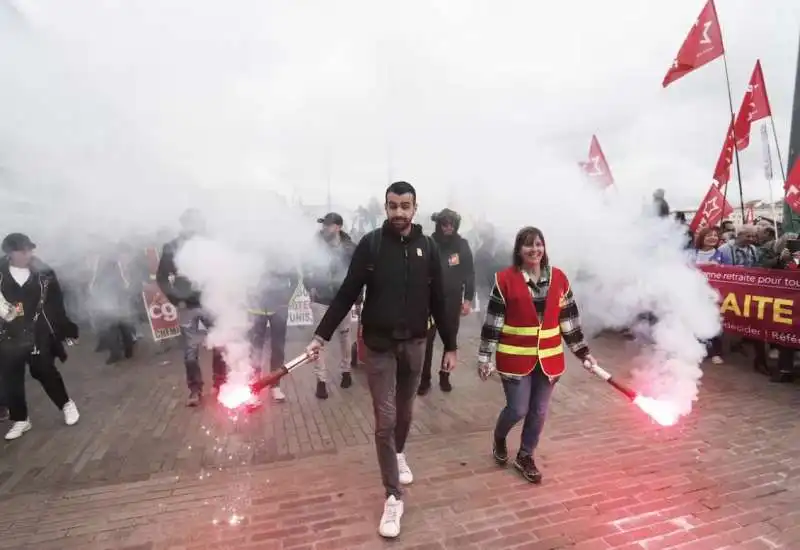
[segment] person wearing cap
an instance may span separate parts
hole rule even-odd
[[[323,318],[329,306],[336,295],[345,277],[356,247],[350,236],[342,229],[344,224],[342,216],[332,211],[316,221],[323,226],[318,234],[318,245],[306,263],[304,270],[304,281],[311,297],[311,303],[314,319],[318,322]],[[351,371],[351,319],[348,314],[337,326],[334,333],[339,344],[340,368],[342,374],[340,387],[349,388],[352,384]],[[322,350],[315,362],[315,373],[317,378],[316,397],[320,399],[328,398],[327,383],[330,358],[326,351]]]
[[[436,224],[432,237],[438,246],[445,294],[445,310],[451,325],[457,332],[460,322],[460,316],[467,316],[471,311],[471,304],[475,295],[475,274],[472,251],[468,242],[458,233],[462,217],[455,211],[445,208],[441,212],[433,214],[431,218]],[[437,331],[436,325],[432,322],[427,335],[425,356],[418,395],[424,395],[430,392],[432,372],[433,349]],[[444,393],[452,391],[449,371],[441,369],[439,373],[439,386]]]
[[[8,405],[11,427],[5,436],[5,440],[15,440],[32,428],[29,418],[25,390],[25,369],[29,367],[32,377],[39,381],[49,398],[62,411],[66,425],[76,425],[80,416],[76,405],[69,397],[62,377],[55,364],[55,359],[67,360],[64,344],[78,338],[78,327],[67,316],[62,292],[54,271],[34,256],[35,245],[28,236],[20,233],[13,233],[6,236],[2,243],[4,256],[0,262],[0,362]]]

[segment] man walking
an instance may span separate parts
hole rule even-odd
[[[190,407],[196,407],[200,405],[203,395],[203,378],[199,363],[199,354],[212,320],[201,304],[201,296],[188,278],[180,274],[174,259],[182,246],[191,239],[205,233],[205,222],[199,210],[189,209],[180,218],[182,230],[178,238],[164,245],[157,271],[156,279],[161,290],[170,302],[178,308],[184,354],[187,383],[190,394],[186,405]],[[216,393],[226,380],[227,368],[220,350],[214,348],[212,355],[213,387]]]
[[[395,182],[386,189],[385,210],[387,218],[382,227],[367,234],[356,247],[347,275],[319,325],[311,342],[306,349],[307,353],[317,355],[350,310],[366,285],[366,297],[362,313],[363,339],[366,347],[365,364],[375,415],[375,437],[378,460],[387,497],[379,526],[379,533],[386,538],[396,538],[400,532],[400,522],[404,511],[401,484],[410,484],[414,478],[405,457],[404,448],[411,424],[414,399],[419,385],[424,357],[428,320],[432,313],[444,345],[443,370],[450,372],[456,365],[457,337],[446,312],[440,258],[435,242],[423,234],[421,226],[411,222],[417,210],[416,191],[408,182]]]
[[[432,219],[436,224],[433,238],[439,249],[445,296],[445,311],[456,334],[460,323],[460,316],[467,316],[471,311],[471,304],[475,294],[475,274],[472,254],[468,241],[458,233],[461,217],[456,211],[445,209],[433,215]],[[437,328],[435,323],[431,323],[428,333],[422,375],[417,395],[424,395],[429,392],[431,385],[433,350]],[[446,393],[452,391],[449,371],[439,370],[439,388]]]
[[[314,319],[318,322],[322,319],[343,281],[356,247],[350,237],[343,229],[343,218],[338,214],[332,212],[317,220],[323,226],[318,235],[318,247],[314,249],[315,257],[309,263],[304,276],[305,284],[309,291]],[[341,388],[349,388],[352,384],[351,369],[351,320],[348,314],[334,330],[339,342],[340,354]],[[315,366],[315,373],[317,377],[316,397],[325,400],[328,396],[327,387],[328,369],[330,358],[325,351],[321,350]]]

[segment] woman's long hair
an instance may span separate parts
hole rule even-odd
[[[523,264],[521,253],[522,246],[531,246],[537,237],[541,240],[545,248],[541,263],[542,268],[549,266],[549,261],[547,253],[546,242],[543,234],[541,230],[535,227],[529,226],[521,228],[516,236],[512,257],[512,262],[515,267],[521,268]]]

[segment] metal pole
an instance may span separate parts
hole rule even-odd
[[[734,139],[734,148],[736,168],[739,190],[742,219],[743,221],[745,217],[742,182],[738,149],[735,138]],[[723,59],[729,102],[731,117],[731,124],[735,124],[735,113],[732,100],[732,95],[726,53],[723,53]],[[724,196],[727,197],[727,186],[726,184]]]

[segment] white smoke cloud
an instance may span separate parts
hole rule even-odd
[[[162,231],[175,234],[179,212],[192,205],[205,212],[214,240],[195,243],[181,258],[219,318],[215,338],[242,341],[241,294],[251,283],[254,258],[268,265],[296,265],[309,259],[309,244],[330,183],[334,204],[351,208],[383,193],[388,179],[406,179],[417,186],[422,211],[454,205],[467,216],[495,221],[508,241],[519,227],[533,223],[545,231],[552,259],[570,273],[591,327],[623,326],[647,311],[657,316],[653,359],[641,384],[688,407],[695,394],[702,349],[697,340],[712,335],[718,326],[712,296],[701,276],[683,264],[676,228],[640,214],[654,187],[664,187],[673,206],[694,207],[705,193],[730,115],[720,60],[662,91],[660,81],[702,5],[699,1],[550,3],[411,0],[397,5],[360,0],[334,2],[163,0],[156,3],[16,0],[20,18],[0,11],[0,50],[14,54],[0,56],[0,195],[4,208],[0,229],[30,232],[46,260],[82,257],[104,242]],[[756,10],[746,0],[729,0],[718,7],[726,41],[735,103],[739,102],[756,57],[762,59],[781,144],[787,142],[800,4],[793,0],[771,0]],[[578,180],[575,164],[586,155],[591,134],[597,133],[616,177],[620,195],[602,198]],[[767,197],[757,146],[742,154],[746,198]],[[307,217],[291,204],[298,197],[318,208]]]

